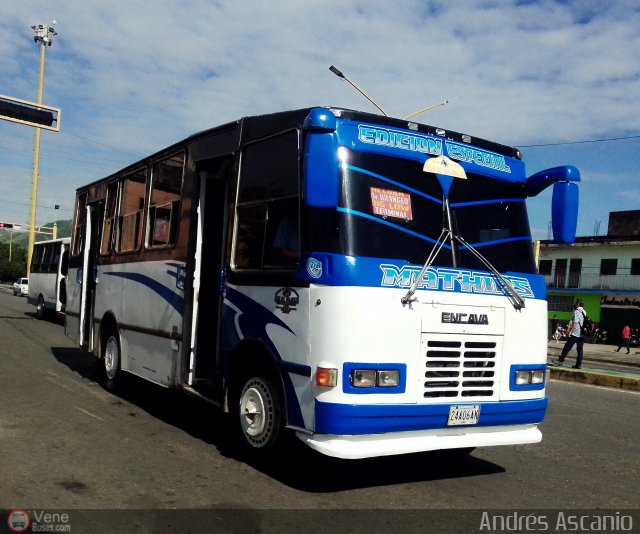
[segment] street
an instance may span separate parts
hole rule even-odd
[[[355,461],[328,458],[296,445],[285,463],[249,464],[238,458],[226,434],[227,420],[212,406],[197,399],[132,378],[125,393],[115,396],[97,385],[93,358],[80,352],[64,334],[62,322],[38,321],[25,299],[0,291],[0,450],[3,472],[0,488],[0,507],[4,509],[297,509],[407,509],[636,509],[640,492],[640,393],[553,381],[548,386],[550,405],[542,430],[544,438],[539,445],[477,449],[471,456],[457,459],[438,452]],[[395,523],[399,531],[415,522],[410,516],[398,516]]]

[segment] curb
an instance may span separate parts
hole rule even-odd
[[[598,372],[579,370],[568,368],[548,367],[549,377],[560,380],[582,383],[599,386],[640,392],[640,377],[635,377],[627,375],[606,374]]]

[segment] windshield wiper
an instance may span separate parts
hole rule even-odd
[[[417,276],[414,280],[405,296],[401,298],[401,303],[404,305],[416,301],[417,299],[413,297],[417,289],[417,287],[428,268],[432,265],[443,246],[447,237],[451,237],[452,233],[449,229],[443,228],[441,233],[434,245],[425,263]]]
[[[519,310],[525,307],[525,301],[517,292],[511,283],[501,275],[497,269],[479,252],[470,244],[460,236],[452,233],[452,237],[473,254],[476,258],[480,260],[495,278],[505,291],[508,298],[516,310]]]
[[[457,241],[461,245],[470,251],[487,269],[494,277],[505,292],[509,300],[515,309],[519,310],[525,307],[525,301],[516,291],[511,283],[501,275],[497,269],[479,252],[470,244],[460,236],[445,227],[434,245],[425,263],[417,276],[411,285],[406,295],[401,298],[401,303],[404,305],[418,300],[413,297],[419,284],[428,268],[432,265],[441,249],[447,237]]]

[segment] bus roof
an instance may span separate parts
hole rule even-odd
[[[437,136],[494,152],[511,158],[522,159],[521,153],[517,148],[461,133],[417,122],[344,108],[329,106],[315,106],[307,108],[277,112],[270,114],[248,116],[201,131],[141,159],[107,176],[97,179],[90,183],[82,186],[78,190],[83,190],[95,184],[107,181],[113,177],[135,170],[150,160],[155,160],[174,152],[187,145],[205,139],[209,136],[227,131],[234,131],[237,143],[232,149],[237,151],[242,143],[263,137],[275,132],[291,127],[301,127],[311,110],[319,108],[331,110],[336,117],[347,120],[356,121],[366,121],[374,124],[390,126]]]
[[[39,245],[54,243],[57,243],[70,244],[71,238],[69,237],[64,237],[62,238],[52,239],[48,240],[44,240],[38,241],[34,243],[34,246]]]

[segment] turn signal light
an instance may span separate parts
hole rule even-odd
[[[337,387],[337,379],[338,373],[337,369],[333,368],[326,368],[318,367],[316,371],[316,385],[323,387]]]

